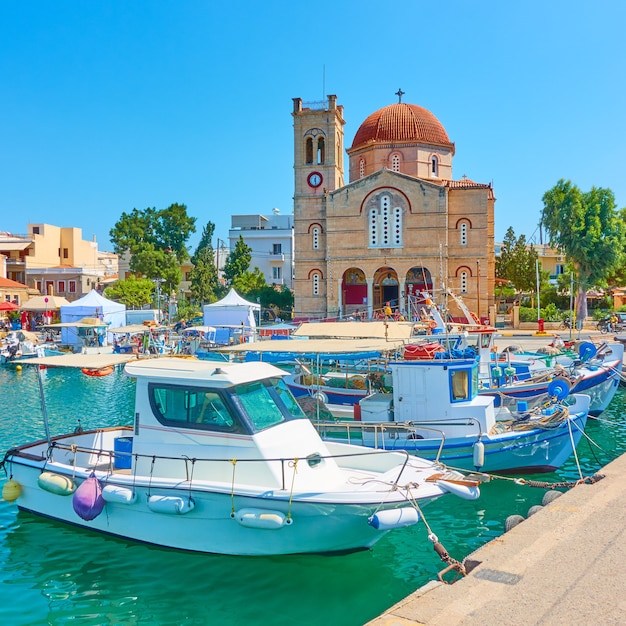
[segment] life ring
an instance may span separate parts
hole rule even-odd
[[[428,323],[428,327],[432,330],[438,327],[437,322],[436,322],[433,320],[429,320]]]
[[[81,372],[87,376],[98,377],[110,375],[114,370],[114,366],[110,365],[99,369],[93,368],[82,368]]]

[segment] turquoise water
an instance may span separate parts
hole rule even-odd
[[[0,624],[21,625],[56,624],[88,625],[169,624],[255,625],[362,625],[434,577],[445,566],[434,553],[424,524],[391,532],[370,551],[341,556],[235,557],[190,554],[154,548],[102,536],[16,511],[17,506],[0,500]],[[539,504],[545,491],[500,480],[483,486],[481,499],[471,503],[449,496],[439,500],[423,510],[429,525],[452,557],[460,560],[488,541],[502,534],[507,516],[526,513],[532,505]],[[89,378],[78,371],[60,370],[42,371],[51,434],[75,429],[78,416],[84,428],[127,423],[132,419],[134,383],[118,372],[103,378]],[[12,368],[0,368],[0,453],[15,444],[45,437],[35,370],[26,366],[21,373]],[[589,475],[626,450],[625,396],[621,389],[607,412],[587,426],[587,434],[601,447],[595,448],[585,440],[577,447],[584,475]],[[558,473],[532,477],[548,481],[577,480],[578,474],[573,456]]]

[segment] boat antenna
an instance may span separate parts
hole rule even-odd
[[[46,402],[44,393],[42,377],[41,371],[42,371],[41,367],[37,366],[36,368],[38,384],[39,388],[40,400],[46,436],[46,439],[49,445],[51,445],[51,438],[48,419]]]

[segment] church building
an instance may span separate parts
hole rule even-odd
[[[388,302],[393,310],[415,319],[427,294],[439,303],[445,290],[461,298],[467,307],[483,320],[494,310],[494,193],[491,184],[476,183],[466,177],[454,181],[451,168],[456,147],[437,118],[423,107],[402,102],[402,90],[398,90],[398,102],[375,111],[359,126],[348,152],[348,184],[344,178],[344,111],[333,94],[323,103],[305,103],[299,98],[293,99],[294,156],[295,318],[341,318],[358,313],[369,318],[378,318]],[[458,309],[450,298],[450,314],[459,315]]]

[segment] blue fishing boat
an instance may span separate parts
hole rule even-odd
[[[525,401],[496,404],[494,396],[479,394],[479,359],[442,359],[390,362],[387,385],[394,391],[390,394],[375,394],[359,401],[352,420],[314,422],[325,440],[345,440],[378,449],[402,450],[461,469],[503,473],[531,473],[551,471],[561,466],[571,454],[583,435],[591,398],[585,394],[570,394],[568,385],[561,381],[552,381],[547,388],[548,401],[533,407]]]

